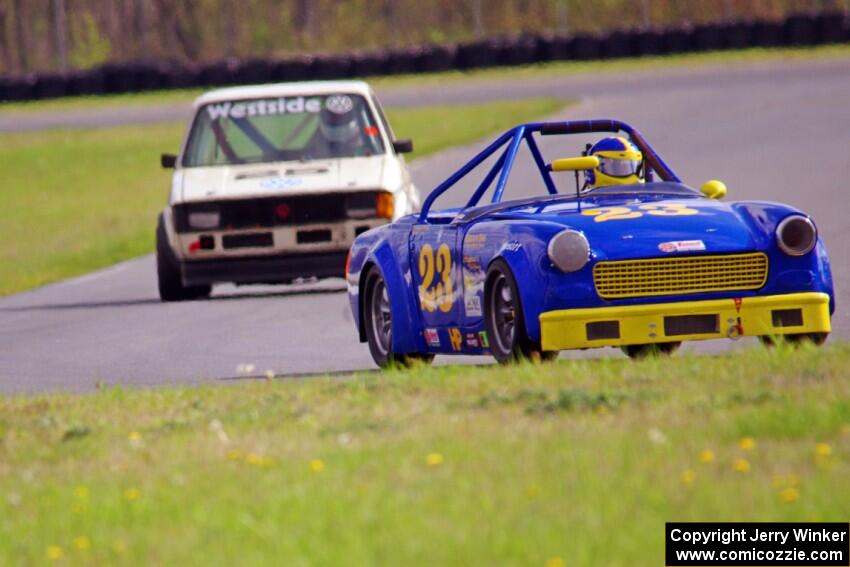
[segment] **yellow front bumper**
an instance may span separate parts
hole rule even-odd
[[[578,309],[568,309],[545,312],[540,315],[542,350],[560,350],[722,338],[736,338],[740,336],[767,336],[797,333],[825,333],[831,330],[829,311],[829,295],[811,292],[792,294],[742,298]]]

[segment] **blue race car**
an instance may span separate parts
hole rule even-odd
[[[619,120],[593,120],[523,124],[506,132],[430,193],[419,212],[359,235],[351,246],[346,272],[351,310],[362,342],[368,342],[373,359],[380,367],[432,360],[435,354],[492,354],[500,363],[523,358],[553,358],[561,350],[614,346],[634,357],[674,351],[682,341],[755,336],[768,343],[779,337],[792,341],[809,340],[821,345],[829,332],[834,299],[828,255],[813,222],[806,214],[783,204],[755,201],[721,203],[727,189],[719,181],[708,181],[699,191],[686,186],[634,128]],[[526,144],[547,194],[502,202],[502,196],[521,145]],[[538,136],[557,136],[613,133],[575,157],[545,161],[537,142]],[[490,157],[498,157],[463,207],[432,211],[434,201]],[[558,192],[555,172],[574,172],[575,191]],[[482,198],[492,188],[490,203],[481,204]]]

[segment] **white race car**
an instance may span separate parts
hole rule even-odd
[[[336,81],[295,83],[231,88],[210,91],[194,101],[195,114],[178,155],[163,154],[162,167],[175,168],[168,205],[159,217],[157,231],[157,267],[160,298],[166,302],[207,297],[214,283],[285,283],[300,277],[343,277],[347,252],[356,235],[419,209],[419,198],[402,154],[412,151],[411,140],[396,140],[372,89],[364,82]]]

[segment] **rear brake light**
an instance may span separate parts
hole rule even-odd
[[[394,215],[394,196],[390,193],[383,192],[378,194],[376,200],[376,216],[380,218],[392,219]]]

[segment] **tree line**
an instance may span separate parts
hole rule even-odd
[[[294,53],[327,53],[474,40],[483,37],[546,33],[568,34],[602,32],[623,28],[652,28],[737,19],[779,19],[791,13],[848,9],[848,0],[294,0],[0,0],[0,75],[17,75],[39,71],[65,72],[111,62],[144,61],[211,61],[228,57],[277,56]]]

